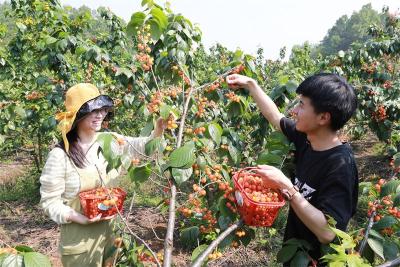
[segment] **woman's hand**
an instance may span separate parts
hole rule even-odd
[[[161,118],[158,118],[156,122],[154,133],[154,137],[158,137],[162,136],[163,133],[167,126],[167,121]]]
[[[101,218],[101,214],[93,218],[89,218],[75,211],[71,211],[69,215],[68,216],[67,220],[71,222],[74,222],[79,224],[86,225],[101,221],[108,220],[109,220],[115,217],[115,215]]]
[[[258,165],[257,167],[254,171],[261,176],[263,180],[265,180],[273,186],[278,188],[279,189],[288,189],[292,187],[293,187],[293,185],[289,179],[282,172],[282,171],[272,166],[266,165]]]

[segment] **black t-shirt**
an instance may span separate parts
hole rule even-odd
[[[295,161],[296,165],[294,177],[291,177],[293,183],[298,186],[303,197],[309,201],[313,206],[335,219],[337,223],[336,228],[345,231],[350,218],[355,214],[358,197],[358,174],[352,151],[349,144],[345,143],[324,151],[314,151],[309,143],[305,134],[296,130],[295,122],[287,118],[282,118],[280,124],[282,131],[295,146]],[[285,232],[284,241],[292,238],[303,239],[309,242],[313,248],[309,253],[312,258],[317,259],[321,257],[320,249],[321,245],[317,238],[302,222],[297,216],[294,211],[290,208]]]

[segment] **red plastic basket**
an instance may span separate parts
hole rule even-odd
[[[278,189],[271,188],[265,181],[261,180],[262,181],[260,186],[264,188],[268,188],[269,192],[273,192],[278,201],[274,202],[258,201],[252,199],[248,194],[243,186],[239,182],[240,177],[246,176],[261,177],[252,171],[256,168],[250,167],[239,170],[239,171],[233,174],[233,179],[235,187],[235,197],[238,211],[242,218],[245,224],[251,226],[261,226],[266,227],[271,226],[276,218],[281,207],[285,205],[285,201],[281,193]]]
[[[123,208],[123,203],[126,197],[126,192],[120,188],[107,188],[101,187],[79,193],[80,201],[84,215],[91,219],[101,214],[101,218],[103,218],[115,215],[117,212],[117,208],[121,213]],[[111,200],[110,198],[106,191],[107,189],[111,196]]]

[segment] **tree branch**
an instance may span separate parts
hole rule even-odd
[[[164,256],[163,267],[167,267],[171,266],[172,258],[173,240],[173,236],[175,220],[175,215],[176,193],[176,187],[173,183],[171,186],[171,195],[169,209],[169,213],[167,231],[164,242]]]
[[[223,232],[208,246],[206,250],[205,250],[197,257],[195,261],[191,266],[192,267],[200,267],[207,257],[218,245],[220,243],[231,233],[243,224],[243,220],[240,220],[235,223],[229,227]]]
[[[362,253],[366,245],[368,238],[370,229],[372,228],[374,221],[373,223],[373,219],[374,217],[376,212],[374,210],[371,215],[369,219],[367,228],[366,229],[365,234],[358,251],[361,256],[362,254]]]
[[[400,264],[400,257],[396,259],[385,263],[381,265],[377,266],[378,267],[392,267],[399,266]]]
[[[177,191],[175,183],[171,183],[171,196],[170,200],[169,213],[167,231],[166,236],[164,242],[164,258],[163,267],[167,267],[171,266],[172,259],[173,241],[173,235],[175,223],[175,217],[176,195],[176,191]],[[183,113],[182,117],[181,117],[179,129],[177,141],[177,148],[181,147],[182,143],[183,135],[183,131],[188,108],[192,91],[190,87],[185,101]]]

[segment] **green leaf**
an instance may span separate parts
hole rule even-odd
[[[158,138],[155,138],[146,143],[145,148],[145,154],[148,156],[152,155],[155,151],[160,151],[161,141],[161,137],[156,137]]]
[[[108,162],[111,162],[113,159],[113,153],[111,144],[112,144],[113,139],[113,135],[110,133],[102,133],[98,135],[97,140],[98,143],[102,150],[103,155]]]
[[[24,119],[26,118],[26,114],[25,109],[21,108],[23,107],[17,106],[16,106],[14,110],[14,111],[20,118]]]
[[[383,259],[384,259],[383,248],[383,243],[380,241],[372,238],[368,238],[367,242],[371,248],[377,255]]]
[[[384,256],[386,260],[393,260],[397,258],[399,253],[399,248],[396,242],[389,240],[384,240],[383,247]]]
[[[125,75],[127,79],[131,78],[133,75],[132,71],[126,68],[124,68],[120,67],[119,69],[118,67],[116,74],[115,72],[115,76]]]
[[[226,205],[227,201],[222,195],[219,199],[218,203],[218,207],[220,212],[222,216],[226,217],[230,217],[232,220],[236,218],[236,214],[231,211]]]
[[[123,153],[120,158],[120,159],[122,166],[125,170],[129,170],[127,169],[131,166],[132,160],[131,155],[128,153]]]
[[[291,94],[295,93],[296,89],[297,89],[298,85],[295,81],[291,80],[287,82],[285,86],[286,87],[286,91]]]
[[[380,196],[381,198],[388,195],[395,195],[400,189],[400,180],[392,180],[386,183],[381,187],[381,191]]]
[[[395,167],[400,166],[400,152],[393,155],[394,165],[397,166]]]
[[[373,238],[383,240],[384,238],[379,232],[373,229],[370,229],[370,237],[375,237]]]
[[[1,266],[4,267],[19,267],[23,266],[23,256],[19,254],[8,254],[8,255],[4,260]]]
[[[136,27],[142,26],[146,18],[146,14],[142,12],[137,12],[132,14],[131,19],[127,26],[127,34],[130,38],[131,37],[138,35],[136,34],[137,30]]]
[[[231,223],[232,223],[232,219],[228,216],[224,216],[223,215],[219,216],[218,220],[218,224],[221,230],[223,231],[228,228]]]
[[[107,259],[113,256],[117,250],[118,248],[114,246],[109,246],[108,249],[105,250],[104,253],[103,257],[106,259]],[[129,248],[129,245],[128,246]]]
[[[150,176],[151,172],[151,168],[150,164],[147,164],[142,166],[136,167],[130,167],[128,171],[128,174],[130,178],[133,182],[140,183],[146,181]]]
[[[229,144],[228,148],[229,154],[234,163],[237,164],[240,162],[240,157],[238,149],[234,146],[232,145],[234,144],[230,143]]]
[[[51,263],[49,259],[44,255],[40,253],[36,252],[28,252],[24,253],[24,265],[27,267],[51,267]]]
[[[290,263],[290,267],[307,267],[310,261],[307,254],[303,251],[298,251],[295,255]]]
[[[148,121],[143,129],[141,130],[140,135],[141,136],[149,136],[154,127],[154,125],[152,120]]]
[[[171,106],[164,104],[162,104],[160,108],[160,113],[161,117],[165,120],[168,119],[169,116],[172,108]]]
[[[279,166],[280,165],[282,160],[280,156],[269,153],[271,152],[265,151],[259,155],[257,160],[257,164],[263,164]]]
[[[152,0],[142,0],[141,5],[142,6],[148,5],[146,6],[150,7],[154,5],[154,1]]]
[[[400,193],[398,193],[395,197],[393,201],[393,207],[399,207],[400,205]],[[1,135],[0,137],[0,145],[1,143]]]
[[[44,40],[46,45],[50,45],[57,42],[58,39],[55,38],[51,36],[47,35],[45,38],[45,40]]]
[[[200,233],[199,228],[200,227],[194,226],[190,227],[189,227],[182,230],[180,235],[181,237],[181,242],[186,246],[193,247],[197,245],[197,241]]]
[[[282,75],[277,79],[279,79],[279,83],[282,85],[286,84],[289,80],[290,77],[287,75]]]
[[[223,249],[226,247],[230,246],[232,243],[234,239],[234,235],[232,233],[227,236],[218,244],[218,248],[222,250]]]
[[[25,245],[17,245],[19,246],[15,246],[15,249],[20,252],[31,252],[35,251],[30,247]]]
[[[277,261],[283,263],[287,262],[291,259],[292,259],[296,252],[298,248],[298,246],[294,245],[290,245],[286,246],[283,246],[279,252],[278,251],[277,257]]]
[[[1,135],[0,133],[0,145],[2,145],[5,141],[6,138],[5,135]]]
[[[284,92],[285,88],[284,86],[278,86],[274,88],[273,88],[269,94],[269,97],[273,100],[275,100],[282,96],[283,92]]]
[[[375,254],[374,252],[369,245],[366,245],[364,250],[361,256],[371,263],[373,263],[375,260]]]
[[[346,249],[350,249],[355,247],[356,245],[351,236],[345,232],[341,230],[336,228],[330,227],[330,228],[341,240],[341,247],[345,248]]]
[[[307,241],[303,239],[297,239],[301,247],[305,249],[306,250],[311,250],[312,248],[311,244]]]
[[[150,21],[149,22],[150,28],[151,38],[156,41],[159,40],[162,34],[162,31],[159,26],[157,22],[153,20],[152,20]]]
[[[246,246],[252,241],[250,240],[254,240],[255,236],[255,231],[253,229],[249,229],[247,230],[246,231],[246,235],[240,238],[241,241],[244,246]]]
[[[235,102],[230,102],[227,107],[227,113],[229,118],[232,118],[240,116],[243,112],[243,105],[242,107],[241,103]]]
[[[87,49],[86,47],[82,46],[78,46],[75,51],[76,55],[79,56],[83,54],[84,53],[86,53]]]
[[[364,262],[363,257],[362,259],[359,255],[353,254],[348,254],[350,255],[346,255],[347,259],[347,266],[350,267],[369,267],[372,266]]]
[[[212,123],[207,126],[208,134],[217,145],[218,145],[221,143],[221,139],[223,131],[222,127],[217,123],[215,122]]]
[[[207,244],[203,244],[197,247],[197,248],[193,250],[191,258],[192,263],[194,262],[201,253],[207,249],[208,245]]]
[[[157,23],[162,31],[167,27],[168,23],[168,19],[164,12],[161,9],[157,7],[153,7],[151,11],[151,14],[153,18]]]
[[[182,183],[187,181],[191,176],[193,172],[193,170],[191,167],[186,169],[172,168],[172,175],[174,178],[175,182],[179,185],[183,184]]]
[[[179,148],[175,150],[170,154],[169,159],[168,165],[175,168],[183,167],[189,163],[194,160],[194,151],[193,147],[184,145],[186,146],[184,146]]]
[[[206,159],[202,156],[198,156],[196,160],[196,162],[201,170],[204,170],[207,165],[207,163]]]
[[[378,231],[391,226],[397,223],[397,219],[392,216],[387,215],[373,225],[373,229]]]
[[[25,24],[18,22],[16,22],[16,25],[18,29],[22,32],[24,32],[27,28]]]

